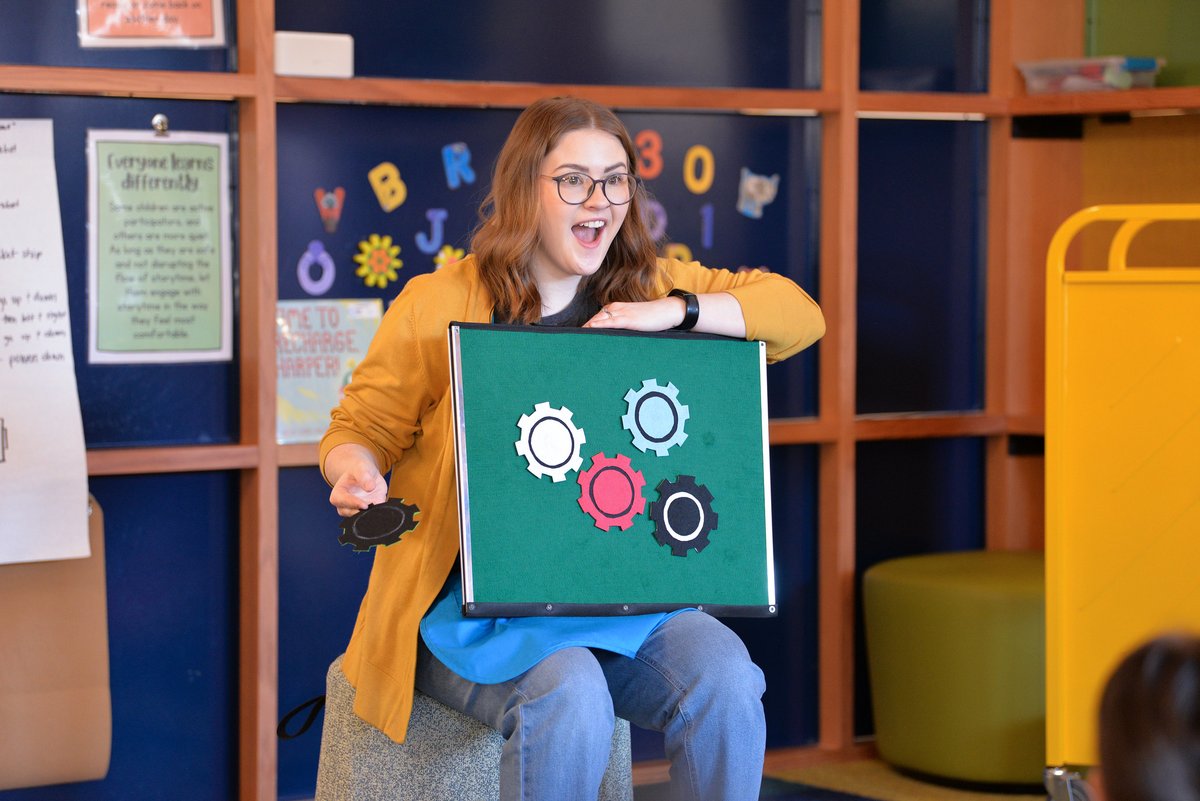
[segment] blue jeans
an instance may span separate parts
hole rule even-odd
[[[498,730],[506,738],[501,760],[500,793],[503,801],[595,801],[607,765],[615,715],[643,728],[663,732],[670,768],[672,796],[681,801],[757,801],[760,791],[765,743],[765,719],[761,700],[766,681],[736,634],[708,614],[694,611],[676,615],[654,630],[634,658],[580,647],[565,648],[550,654],[526,673],[499,684],[479,684],[463,679],[441,663],[420,643],[415,684],[420,691]]]

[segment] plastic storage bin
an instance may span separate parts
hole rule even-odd
[[[1095,91],[1153,87],[1158,73],[1165,63],[1163,59],[1119,56],[1022,62],[1017,65],[1024,78],[1028,93]]]

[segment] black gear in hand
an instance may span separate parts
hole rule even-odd
[[[377,546],[386,546],[398,542],[403,534],[413,530],[419,522],[416,518],[420,511],[417,506],[405,503],[403,499],[391,498],[382,503],[372,505],[351,517],[345,519],[341,524],[342,534],[337,538],[341,544],[350,546],[355,552],[366,552]]]

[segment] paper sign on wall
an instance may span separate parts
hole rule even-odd
[[[77,0],[80,46],[86,48],[108,47],[145,48],[219,47],[225,45],[223,0]]]
[[[232,356],[232,299],[228,135],[190,132],[165,136],[149,131],[88,130],[89,202],[89,362],[105,364],[228,361]]]
[[[0,120],[0,564],[88,557],[86,454],[73,360],[65,265],[53,149],[53,129],[51,120]]]
[[[356,300],[280,301],[277,306],[277,441],[282,444],[318,441],[328,427],[332,408],[336,406],[355,366],[361,361],[381,319],[383,306],[380,299]]]

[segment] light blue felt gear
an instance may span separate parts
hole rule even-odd
[[[681,404],[678,399],[678,389],[669,381],[666,387],[661,387],[655,379],[645,379],[640,389],[630,389],[624,397],[628,411],[622,418],[622,426],[631,432],[633,445],[643,452],[653,450],[659,457],[666,456],[671,448],[683,444],[687,437],[684,427],[690,415],[688,406]]]

